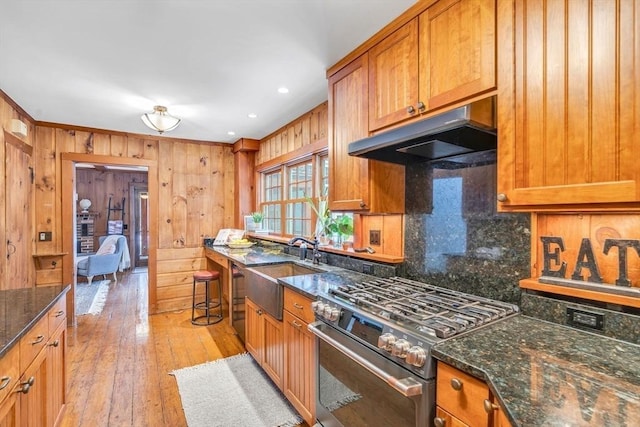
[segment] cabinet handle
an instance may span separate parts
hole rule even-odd
[[[417,104],[418,110],[421,112],[425,111],[426,107],[426,105],[421,101],[420,100]]]
[[[508,199],[507,195],[503,193],[499,193],[498,195],[497,193],[497,200],[500,202],[506,202]]]
[[[294,308],[299,309],[297,310],[302,310],[303,308],[303,306],[299,304],[294,302],[293,304]]]
[[[298,323],[295,319],[294,321],[293,319],[292,324],[295,328],[299,330],[302,326],[302,324]]]
[[[38,335],[35,340],[31,342],[31,345],[35,345],[38,344],[44,340],[44,335]]]
[[[435,419],[434,417],[434,426],[437,427],[445,427],[446,425],[446,421],[445,419],[440,417],[436,417]]]
[[[16,391],[20,393],[27,394],[34,383],[36,379],[32,376],[25,382],[21,383],[21,387],[19,387]]]
[[[59,340],[55,340],[53,343],[49,344],[50,346],[54,347],[58,347],[59,345]]]
[[[257,309],[256,312],[258,315],[262,315],[263,313],[264,312],[260,309]]]
[[[491,413],[496,410],[500,407],[496,404],[487,399],[486,398],[483,402],[483,405],[485,412],[490,413]]]
[[[454,390],[459,391],[462,389],[463,385],[462,381],[457,378],[452,378],[450,382],[451,386]]]
[[[7,376],[3,376],[0,380],[1,381],[0,386],[0,390],[2,390],[7,387],[10,383],[11,381],[11,377]]]
[[[415,108],[411,105],[406,108],[407,113],[412,115],[416,112]]]
[[[55,314],[55,317],[60,317],[64,315],[65,313],[65,312],[61,310],[59,311]]]

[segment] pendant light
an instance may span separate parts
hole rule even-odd
[[[146,113],[141,116],[141,118],[144,124],[151,129],[161,134],[164,132],[170,131],[176,128],[182,120],[167,113],[167,107],[161,106],[154,106],[153,113]]]

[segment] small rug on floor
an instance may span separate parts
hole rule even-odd
[[[176,379],[188,427],[208,427],[212,426],[225,427],[233,426],[252,427],[295,426],[303,421],[283,395],[271,381],[248,353],[238,355],[170,372]]]
[[[75,301],[76,315],[84,315],[88,314],[97,315],[101,313],[105,305],[109,289],[110,280],[94,280],[91,285],[84,283],[77,283],[75,291]]]

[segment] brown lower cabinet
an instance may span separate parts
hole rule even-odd
[[[245,329],[245,345],[247,350],[278,387],[281,391],[283,387],[284,358],[282,321],[277,320],[248,298],[246,298],[245,305],[245,320],[246,324]]]
[[[486,383],[443,362],[438,362],[436,385],[436,410],[435,427],[512,427],[501,407],[497,404]]]
[[[285,288],[284,301],[284,343],[285,347],[284,394],[309,425],[315,425],[315,402],[316,394],[315,386],[316,382],[315,375],[315,360],[316,356],[314,335],[307,328],[308,324],[314,320],[314,316],[311,307],[312,300],[289,289]]]
[[[16,378],[15,382],[8,379],[8,385],[0,391],[0,426],[31,427],[52,427],[58,425],[64,411],[66,400],[66,371],[65,364],[66,342],[66,300],[64,295],[46,315],[42,318],[21,338],[19,343],[0,360],[0,377]],[[21,370],[11,371],[12,366]]]

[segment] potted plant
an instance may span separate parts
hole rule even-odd
[[[255,225],[256,225],[256,231],[262,229],[261,225],[263,220],[263,213],[259,211],[254,211],[256,212],[251,213],[251,216]]]
[[[346,242],[354,233],[353,222],[353,216],[346,214],[342,214],[334,219],[335,225],[340,238],[340,242],[345,250],[352,245],[352,242]]]
[[[317,203],[310,197],[306,197],[306,201],[310,206],[316,215],[317,219],[315,232],[315,236],[318,240],[320,245],[327,246],[330,242],[330,236],[333,234],[338,232],[337,226],[334,221],[328,208],[328,204],[326,195],[319,197]]]

